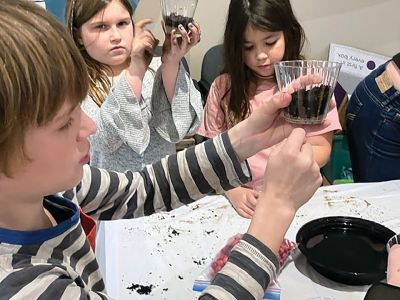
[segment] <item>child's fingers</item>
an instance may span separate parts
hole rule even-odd
[[[201,31],[199,25],[196,23],[190,23],[188,24],[190,31],[190,33],[189,33],[191,40],[191,44],[197,44],[201,39]]]
[[[146,30],[143,30],[141,37],[145,39],[147,39],[152,41],[156,41],[157,39],[154,35],[150,30],[144,29]]]
[[[332,98],[330,102],[330,110],[334,109],[336,106],[336,102],[334,98]]]
[[[181,23],[178,27],[178,29],[181,35],[182,41],[181,46],[183,46],[185,50],[186,48],[190,42],[190,38],[188,33],[185,29]]]
[[[171,33],[170,33],[165,36],[166,41],[165,44],[167,44],[167,48],[163,49],[163,53],[165,49],[165,51],[169,51],[171,47],[171,45],[175,46],[178,45],[178,39],[176,35],[176,29],[172,29]]]
[[[159,41],[150,31],[145,30],[143,33],[142,38],[143,43],[147,46],[149,46],[149,45],[153,48],[154,48],[158,45]]]
[[[150,19],[143,19],[141,20],[140,20],[134,24],[135,28],[136,29],[140,31],[144,31],[143,30],[146,25],[148,25],[152,23],[152,20]]]
[[[147,42],[145,43],[144,44],[144,50],[150,54],[152,54],[153,56],[154,52],[155,45],[156,44]]]
[[[200,23],[198,23],[195,21],[190,24],[192,24],[196,27],[197,31],[201,33],[201,28],[199,24]]]
[[[246,218],[251,219],[254,213],[254,211],[245,205],[242,205],[244,206],[237,210],[241,216]]]
[[[257,198],[255,197],[258,197],[258,192],[256,196],[251,196],[247,198],[248,200],[248,206],[253,210],[255,210],[257,203]]]

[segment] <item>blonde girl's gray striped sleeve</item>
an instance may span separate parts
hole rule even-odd
[[[233,249],[226,264],[216,276],[212,283],[203,293],[200,297],[201,300],[220,299],[246,299],[250,300],[263,299],[265,290],[270,282],[275,278],[278,267],[278,262],[276,257],[271,250],[251,235],[245,234],[242,239]]]
[[[79,204],[86,213],[97,219],[106,220],[110,219],[133,218],[151,214],[158,211],[168,211],[185,204],[190,203],[208,194],[221,194],[225,191],[241,185],[251,179],[247,163],[239,161],[230,143],[228,133],[223,133],[215,138],[167,157],[139,172],[118,173],[85,166],[83,180],[76,188],[65,193],[65,197],[72,199]]]
[[[175,143],[181,140],[187,135],[196,133],[199,127],[203,112],[203,106],[200,92],[196,88],[191,77],[184,67],[181,62],[177,77],[174,95],[171,103],[168,101],[163,84],[161,68],[158,69],[155,76],[153,90],[151,105],[152,115],[150,126],[154,127],[161,137],[170,142]]]
[[[145,103],[139,100],[133,92],[126,78],[126,74],[124,71],[110,91],[100,108],[88,97],[83,104],[82,107],[95,122],[97,126],[97,130],[91,140],[97,151],[111,153],[115,151],[123,144],[128,144],[136,153],[141,153],[142,149],[147,147],[150,139],[150,130],[148,125],[150,112]]]

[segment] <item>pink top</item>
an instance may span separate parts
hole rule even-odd
[[[222,74],[216,78],[211,86],[207,100],[201,124],[197,134],[210,138],[211,138],[228,129],[226,123],[224,126],[224,115],[221,109],[220,104],[221,99],[229,87],[229,76],[226,74]],[[341,130],[337,110],[336,108],[328,112],[327,119],[331,121],[329,125],[322,124],[320,125],[300,125],[298,126],[304,128],[308,137],[324,134],[333,131]],[[253,182],[260,180],[264,174],[265,169],[268,157],[271,151],[271,147],[261,151],[248,159],[248,161],[252,174]],[[250,100],[250,105],[252,112],[261,106],[263,100],[270,99],[278,90],[276,83],[261,84],[257,89],[254,98]],[[253,186],[250,182],[249,186]],[[229,92],[226,96],[229,97]]]

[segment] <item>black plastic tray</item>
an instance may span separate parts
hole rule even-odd
[[[298,232],[296,238],[300,250],[306,257],[308,261],[316,271],[328,278],[335,281],[351,285],[368,285],[386,278],[387,256],[386,243],[395,233],[391,230],[377,223],[359,218],[347,217],[326,217],[311,221],[303,226]]]

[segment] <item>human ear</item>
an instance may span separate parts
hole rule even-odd
[[[76,40],[79,45],[79,46],[83,46],[83,41],[80,34],[77,34],[76,36]]]
[[[74,39],[79,46],[83,46],[84,45],[80,30],[74,30],[73,34],[74,38]]]

